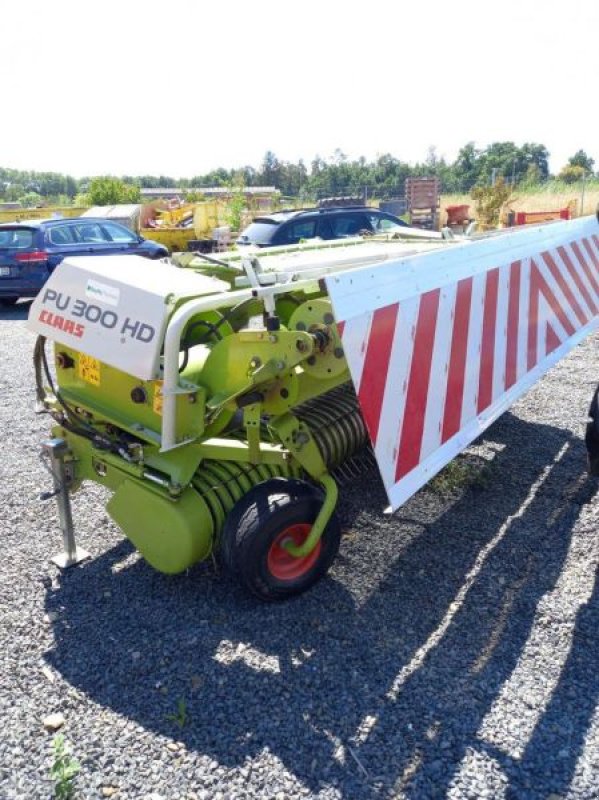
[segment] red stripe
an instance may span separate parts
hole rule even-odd
[[[588,306],[591,310],[593,314],[597,314],[598,310],[597,306],[593,300],[587,288],[582,280],[578,271],[575,267],[569,255],[563,246],[559,246],[557,249],[559,254],[566,266],[569,273],[575,282],[579,290],[583,296]]]
[[[593,235],[592,238],[594,243],[598,250],[599,250],[599,238],[597,235]]]
[[[374,312],[367,348],[358,397],[365,421],[371,440],[375,445],[380,421],[380,414],[387,378],[391,350],[400,306],[396,303],[379,309]]]
[[[396,482],[419,464],[426,409],[440,293],[439,288],[421,295],[408,387],[396,468]]]
[[[518,339],[519,317],[519,311],[521,268],[521,261],[511,263],[510,270],[506,348],[505,389],[508,389],[516,382],[517,374]]]
[[[462,409],[468,337],[473,279],[469,278],[459,281],[457,288],[448,376],[442,433],[442,444],[452,437],[460,428]]]
[[[481,347],[481,358],[477,410],[479,414],[490,405],[492,398],[496,327],[499,268],[494,268],[487,273],[483,314],[483,325]]]
[[[337,329],[338,334],[339,338],[342,338],[345,326],[345,321],[340,321],[336,323]]]
[[[527,371],[529,371],[535,366],[537,361],[538,319],[539,287],[538,289],[538,270],[531,258],[530,273],[530,284],[529,301],[528,324],[527,355]]]
[[[527,358],[527,367],[529,371],[536,365],[538,358],[538,296],[541,292],[554,313],[569,336],[573,335],[575,330],[540,272],[535,262],[531,259],[530,286],[529,319]]]
[[[545,351],[547,355],[548,355],[560,346],[561,342],[549,322],[546,325],[545,346],[546,350]]]
[[[587,278],[591,284],[596,295],[599,299],[599,285],[579,247],[577,242],[571,242],[570,245],[576,257],[583,269]]]
[[[552,256],[549,252],[543,252],[542,256],[552,275],[565,296],[572,309],[573,309],[580,324],[584,325],[588,322],[587,318],[567,283],[562,272],[561,272]]]
[[[596,270],[599,270],[599,260],[596,255],[587,239],[585,237],[582,241],[585,248],[594,265]]]

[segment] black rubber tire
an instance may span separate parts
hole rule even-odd
[[[0,304],[6,306],[13,306],[18,302],[19,298],[18,296],[6,296],[8,297],[4,297],[0,298]]]
[[[237,562],[237,532],[242,518],[249,508],[260,502],[262,498],[270,493],[292,492],[296,496],[312,496],[315,487],[304,481],[282,477],[274,477],[255,485],[235,504],[227,516],[217,546],[217,551],[223,565],[228,572],[234,575],[238,575],[239,569]]]
[[[282,580],[271,573],[268,566],[268,554],[272,544],[280,533],[294,524],[313,524],[325,499],[322,490],[314,485],[295,479],[274,478],[257,485],[238,502],[226,520],[221,539],[221,554],[226,565],[236,576],[245,588],[260,599],[268,601],[280,601],[302,593],[307,590],[326,574],[338,552],[341,536],[341,527],[337,515],[333,514],[321,538],[321,549],[317,561],[301,576],[287,580]]]
[[[599,386],[595,391],[591,402],[588,414],[589,420],[586,427],[585,436],[585,442],[587,453],[587,467],[590,474],[596,477],[599,477]]]

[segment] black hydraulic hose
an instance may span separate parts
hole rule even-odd
[[[46,402],[46,393],[42,381],[42,370],[45,375],[50,389],[60,404],[66,416],[59,422],[66,430],[89,440],[96,448],[108,451],[123,457],[123,451],[127,446],[126,442],[115,443],[109,438],[100,434],[95,428],[87,423],[66,401],[60,392],[55,386],[48,364],[45,349],[46,337],[38,336],[34,348],[34,363],[36,387],[36,396],[42,404]]]
[[[34,348],[33,356],[34,370],[35,374],[36,394],[37,400],[40,404],[44,404],[46,396],[42,381],[42,360],[41,353],[43,352],[45,345],[46,337],[39,335],[36,340]]]
[[[40,402],[44,403],[46,399],[46,393],[42,384],[42,368],[50,389],[60,404],[67,418],[61,423],[70,431],[83,436],[93,441],[97,441],[102,439],[94,429],[90,426],[71,408],[55,385],[49,367],[45,350],[46,337],[38,336],[34,350],[34,357],[36,384],[36,394]]]
[[[226,310],[222,313],[222,317],[216,325],[217,329],[225,322],[229,321],[240,309],[249,304],[255,301],[255,297],[251,297],[243,300],[234,306]]]

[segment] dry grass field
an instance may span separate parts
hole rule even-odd
[[[582,192],[579,184],[568,187],[564,185],[549,185],[546,191],[537,191],[516,190],[502,210],[502,218],[509,210],[518,211],[550,211],[564,208],[572,203],[574,208],[573,216],[581,216],[594,213],[599,204],[599,186],[596,182],[584,188],[584,204],[581,209]],[[470,218],[476,218],[475,203],[470,194],[441,195],[441,225],[445,224],[447,219],[446,206],[466,204],[470,206]]]

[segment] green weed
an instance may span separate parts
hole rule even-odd
[[[177,711],[169,714],[166,717],[167,720],[175,723],[181,729],[187,725],[189,719],[186,702],[184,698],[179,698],[177,705]]]
[[[73,796],[74,789],[73,782],[80,770],[80,766],[77,760],[72,757],[71,751],[62,734],[57,734],[52,741],[53,755],[53,762],[50,769],[50,776],[54,784],[54,796],[55,800],[70,800]]]

